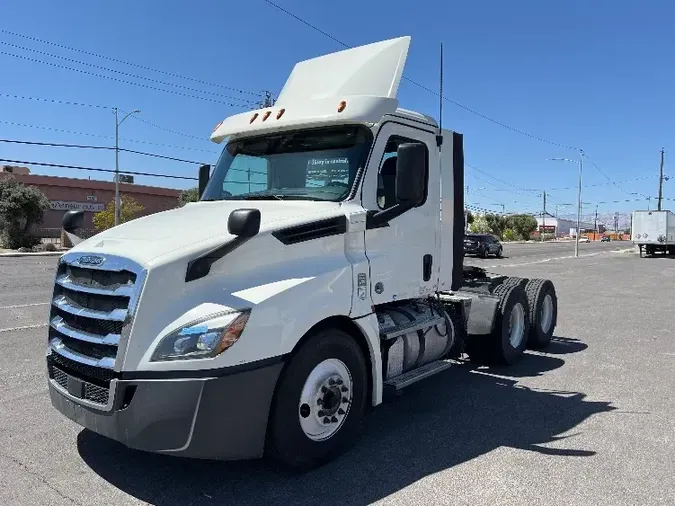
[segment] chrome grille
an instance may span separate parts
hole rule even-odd
[[[107,405],[109,396],[109,389],[88,383],[85,383],[84,388],[84,398],[92,402],[103,405]]]
[[[61,258],[57,271],[51,306],[48,339],[50,351],[50,363],[58,365],[52,370],[77,377],[84,381],[83,399],[106,405],[110,381],[115,375],[114,370],[121,356],[120,349],[124,347],[130,331],[136,306],[145,277],[145,272],[139,265],[118,256],[75,253],[68,253]],[[55,373],[54,380],[62,386]]]
[[[64,372],[57,368],[53,368],[53,378],[62,388],[67,389],[67,376]]]

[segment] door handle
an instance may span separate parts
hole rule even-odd
[[[423,258],[423,280],[426,282],[431,279],[433,261],[432,256],[433,255],[427,254]]]

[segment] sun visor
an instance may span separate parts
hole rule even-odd
[[[378,123],[383,116],[394,112],[398,106],[397,93],[407,56],[411,38],[407,36],[366,45],[322,56],[297,63],[288,78],[274,106],[231,116],[219,124],[212,133],[211,140],[218,143],[232,135],[246,135],[262,133],[296,127],[325,125],[337,123]]]

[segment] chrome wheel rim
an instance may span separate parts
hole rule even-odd
[[[509,320],[509,339],[510,343],[513,348],[518,348],[522,342],[524,337],[524,309],[521,303],[516,303],[511,312]]]
[[[547,294],[544,298],[542,305],[541,312],[541,328],[544,333],[548,333],[551,327],[553,318],[553,301],[551,295]]]
[[[347,367],[342,361],[333,358],[324,360],[315,367],[309,375],[303,387],[298,408],[298,414],[300,425],[305,435],[313,441],[324,441],[333,436],[343,425],[347,417],[352,402],[353,390],[353,382],[352,377]]]

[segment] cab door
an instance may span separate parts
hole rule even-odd
[[[419,128],[392,121],[386,121],[379,130],[364,178],[361,194],[362,205],[372,214],[387,209],[396,204],[396,154],[398,146],[404,143],[423,143],[427,150],[426,167],[419,168],[426,172],[426,197],[422,203],[380,226],[372,226],[368,219],[365,234],[365,248],[370,267],[370,285],[372,301],[375,305],[397,300],[409,299],[433,294],[438,286],[440,262],[440,163],[436,142],[436,133],[430,129]]]

